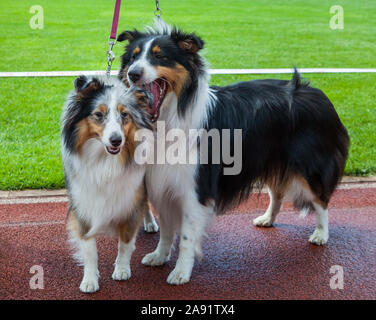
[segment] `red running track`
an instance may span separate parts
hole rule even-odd
[[[267,208],[267,198],[265,194],[251,196],[249,201],[232,212],[217,218],[209,230],[203,246],[204,258],[196,263],[190,283],[182,286],[171,286],[166,283],[167,276],[173,268],[178,254],[175,250],[170,262],[161,267],[148,267],[141,264],[142,257],[156,247],[159,234],[146,234],[140,229],[136,250],[132,259],[132,278],[122,283],[111,279],[116,252],[116,240],[102,237],[98,240],[100,279],[100,291],[89,295],[81,293],[78,289],[82,275],[82,269],[74,262],[67,244],[64,222],[67,203],[5,204],[0,205],[0,299],[376,299],[376,188],[360,188],[348,190],[338,190],[331,201],[329,213],[330,237],[328,244],[322,248],[308,243],[308,238],[314,228],[314,215],[301,220],[287,205],[278,217],[274,228],[263,229],[252,226],[252,220]],[[342,265],[344,273],[344,289],[330,289],[330,268],[334,265]],[[30,269],[35,264],[44,268],[44,289],[30,289],[29,281],[32,276]]]

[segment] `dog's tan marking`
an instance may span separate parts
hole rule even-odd
[[[287,174],[286,176],[282,176],[282,172],[278,171],[268,177],[266,183],[268,186],[273,192],[275,197],[280,200],[284,197],[288,190],[293,180],[294,176],[295,175]]]
[[[152,52],[155,53],[160,53],[161,52],[161,48],[157,45],[153,47]]]
[[[137,189],[134,201],[134,207],[132,210],[132,215],[128,217],[125,221],[119,223],[118,227],[120,240],[125,243],[129,243],[133,238],[138,230],[140,226],[144,216],[149,209],[147,198],[146,189],[144,183]]]
[[[122,76],[121,80],[125,85],[125,86],[129,88],[130,86],[129,81],[128,83],[127,75],[129,67],[127,65],[122,71]]]
[[[287,174],[283,177],[280,173],[273,175],[268,179],[266,183],[271,190],[272,190],[274,195],[278,200],[282,200],[289,190],[294,180],[305,190],[307,194],[313,194],[313,202],[317,203],[325,209],[327,208],[327,204],[320,200],[320,194],[314,192],[309,185],[306,179],[300,174]]]
[[[105,116],[107,114],[108,110],[108,106],[104,104],[100,104],[92,113],[92,115],[87,118],[89,127],[90,137],[102,137],[103,131],[104,129],[104,125],[96,119],[95,113],[100,112]]]
[[[138,91],[134,92],[134,95],[137,101],[137,105],[147,112],[149,111],[150,107],[148,103],[146,95],[142,92],[136,92]]]
[[[87,117],[86,119],[81,120],[77,125],[77,135],[75,148],[78,153],[80,151],[82,146],[90,137],[90,130]]]
[[[103,125],[96,120],[94,114],[97,112],[101,112],[104,116],[107,112],[108,108],[105,104],[102,104],[93,111],[92,115],[80,121],[77,125],[77,135],[76,144],[75,148],[78,153],[81,149],[81,148],[86,141],[91,138],[97,137],[101,137],[104,129]]]
[[[121,112],[125,112],[129,114],[129,112],[127,108],[122,104],[118,104],[117,109],[118,113],[120,114]]]
[[[319,194],[314,192],[309,185],[306,179],[301,175],[296,175],[295,178],[301,185],[304,189],[312,193],[314,196],[313,202],[317,203],[318,204],[325,209],[327,208],[327,204],[322,201],[321,201],[320,197],[321,195],[321,191]]]
[[[101,112],[105,115],[108,111],[108,108],[106,104],[101,104],[91,113],[93,114],[97,112]]]
[[[123,164],[126,164],[129,160],[133,158],[134,152],[137,146],[137,141],[135,141],[134,137],[136,132],[138,128],[137,128],[131,115],[127,107],[121,104],[118,104],[117,109],[118,113],[127,113],[127,116],[123,121],[122,129],[125,137],[125,143],[122,149],[120,154],[121,156],[120,158]]]
[[[67,222],[66,226],[68,230],[76,233],[80,239],[83,239],[83,236],[90,230],[90,226],[88,223],[83,220],[78,218],[74,210],[75,209],[69,209],[67,216]]]
[[[139,54],[141,50],[140,47],[136,47],[133,51],[133,55],[135,55]]]
[[[165,78],[168,82],[168,88],[167,95],[172,89],[176,94],[178,97],[185,86],[186,84],[189,80],[189,73],[182,65],[178,64],[173,68],[171,68],[160,66],[156,66],[158,77],[161,78]]]

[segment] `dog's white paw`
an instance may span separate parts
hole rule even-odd
[[[147,223],[144,223],[144,228],[145,232],[150,233],[154,233],[158,232],[159,228],[158,225],[155,220]]]
[[[322,229],[315,229],[315,230],[311,236],[310,235],[309,241],[310,243],[318,245],[323,245],[327,243],[329,236],[328,232]]]
[[[169,256],[162,255],[158,250],[155,251],[144,256],[144,257],[142,260],[142,264],[150,266],[158,266],[162,265],[168,261],[169,260]]]
[[[81,283],[80,286],[80,291],[86,293],[93,293],[99,290],[98,278],[84,278]]]
[[[167,279],[167,281],[169,284],[176,285],[180,285],[189,282],[191,274],[191,270],[187,270],[184,268],[179,268],[175,267],[175,268],[169,275]]]
[[[129,279],[131,276],[131,272],[130,267],[121,267],[116,265],[114,271],[112,275],[112,279],[120,281]]]
[[[265,214],[258,217],[253,220],[253,224],[256,226],[263,227],[271,227],[273,223],[269,215],[268,215]]]

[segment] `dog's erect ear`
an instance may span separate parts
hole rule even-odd
[[[127,40],[130,42],[131,42],[140,37],[141,37],[142,33],[135,29],[136,30],[130,31],[125,31],[118,35],[120,36],[117,37],[117,41],[121,42]]]
[[[204,43],[199,37],[193,36],[193,37],[185,39],[178,42],[179,47],[186,51],[190,53],[196,53],[203,48]]]
[[[174,30],[171,34],[172,39],[176,42],[179,47],[188,53],[194,54],[196,53],[204,47],[204,41],[193,33],[191,34],[186,34],[182,32],[179,30],[175,31]]]
[[[75,79],[74,84],[75,90],[79,97],[81,97],[89,94],[90,93],[95,91],[103,87],[103,83],[102,83],[96,78],[89,79],[85,76],[83,75]]]
[[[74,84],[75,90],[77,93],[80,92],[88,81],[88,78],[86,76],[82,75],[80,76],[74,80]]]

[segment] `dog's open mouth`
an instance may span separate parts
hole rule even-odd
[[[106,151],[111,154],[114,155],[118,154],[119,153],[121,148],[119,147],[112,147],[106,146]]]
[[[143,86],[144,88],[153,94],[153,106],[149,110],[150,116],[151,114],[151,119],[153,122],[157,120],[159,116],[159,111],[164,99],[167,92],[167,82],[166,80],[162,78],[158,78],[152,82]]]

